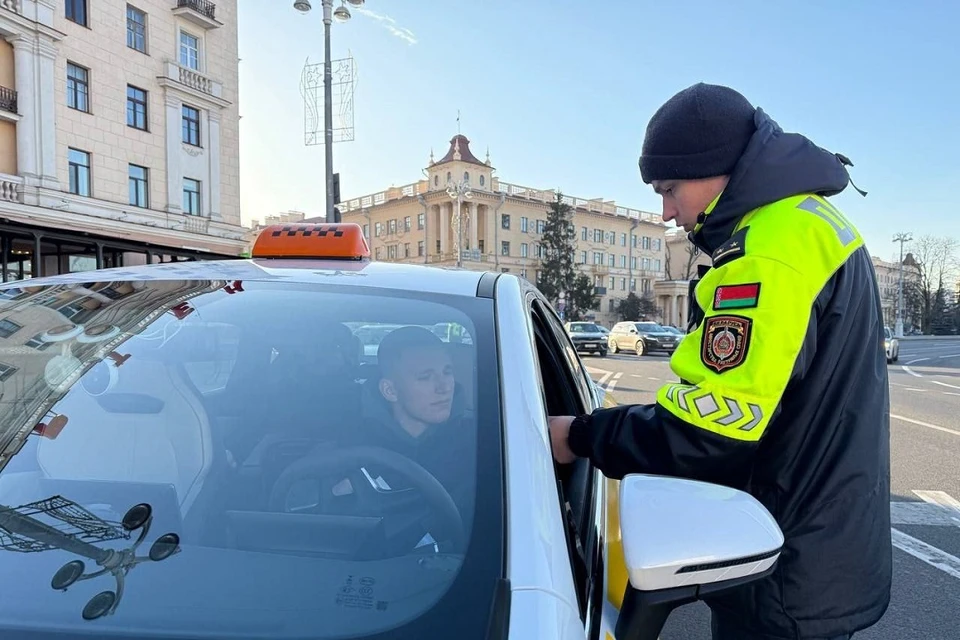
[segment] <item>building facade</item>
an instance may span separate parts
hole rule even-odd
[[[3,280],[150,262],[239,256],[247,243],[239,212],[239,138],[236,0],[130,0],[0,0],[0,253]]]
[[[416,262],[513,273],[536,283],[541,263],[541,240],[548,211],[556,196],[556,191],[524,187],[500,180],[488,158],[482,162],[471,152],[468,139],[460,134],[451,139],[447,154],[435,162],[432,155],[422,181],[345,201],[339,205],[343,221],[361,224],[368,239],[373,259],[400,262]],[[655,295],[655,284],[664,279],[665,227],[659,215],[619,206],[615,202],[564,196],[564,201],[573,208],[573,222],[576,228],[576,267],[591,278],[599,295],[599,306],[591,314],[594,321],[609,325],[619,320],[615,307],[630,293]],[[470,189],[456,198],[457,184]]]

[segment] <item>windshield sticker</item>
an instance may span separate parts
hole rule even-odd
[[[346,578],[344,583],[339,590],[335,600],[336,605],[346,608],[367,610],[386,611],[388,607],[387,601],[376,600],[375,595],[376,579],[368,576],[357,578],[351,575]]]

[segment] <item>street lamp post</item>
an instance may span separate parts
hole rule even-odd
[[[560,291],[558,295],[558,308],[557,310],[561,320],[565,320],[565,291]]]
[[[449,197],[456,202],[456,211],[454,219],[454,239],[456,255],[456,267],[462,267],[462,246],[463,242],[462,231],[461,205],[463,200],[472,198],[472,192],[468,181],[462,180],[457,182],[449,181],[446,190]]]
[[[334,201],[333,140],[332,91],[331,38],[331,26],[334,17],[341,22],[347,22],[352,16],[342,0],[340,6],[334,9],[334,0],[321,0],[322,6],[324,29],[324,128],[326,197],[325,198],[325,219],[329,222],[340,223],[339,211],[335,208]],[[295,0],[293,5],[296,10],[305,13],[309,12],[312,8],[309,0]],[[364,0],[345,0],[355,7],[359,7],[364,4]]]
[[[904,262],[903,249],[904,243],[912,241],[912,235],[909,233],[898,233],[893,237],[893,242],[900,242],[900,248],[899,270],[898,287],[898,300],[896,321],[895,328],[895,335],[899,338],[903,338],[903,260]]]

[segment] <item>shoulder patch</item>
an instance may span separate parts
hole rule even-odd
[[[749,227],[745,227],[732,235],[731,238],[719,246],[712,254],[713,267],[716,268],[745,255],[745,241]]]
[[[743,309],[754,308],[758,306],[761,283],[757,282],[756,283],[725,285],[718,286],[715,291],[713,302],[713,310],[735,309]]]
[[[701,359],[704,365],[717,373],[738,367],[745,361],[747,354],[752,332],[752,320],[745,317],[733,315],[718,315],[710,317],[705,320],[701,341]]]

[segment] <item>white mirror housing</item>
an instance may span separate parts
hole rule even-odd
[[[629,581],[616,629],[617,640],[655,640],[673,609],[707,595],[748,583],[772,573],[784,543],[783,535],[774,518],[760,502],[745,492],[713,484],[680,478],[635,474],[622,479],[619,490],[619,509],[621,536]]]

